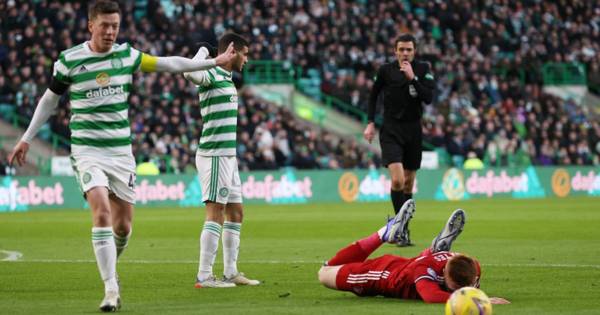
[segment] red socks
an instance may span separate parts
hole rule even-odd
[[[345,264],[355,262],[361,262],[365,260],[369,255],[379,247],[383,243],[379,237],[378,233],[374,233],[368,237],[353,243],[346,247],[342,249],[331,259],[327,263],[328,266],[333,266]]]

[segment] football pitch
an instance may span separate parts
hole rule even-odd
[[[229,289],[197,289],[193,287],[197,269],[199,234],[203,223],[204,209],[180,208],[136,209],[132,241],[118,264],[123,304],[121,312],[130,314],[443,314],[443,305],[378,297],[360,298],[350,293],[326,289],[317,282],[317,272],[322,263],[342,247],[357,239],[372,233],[383,224],[390,207],[389,203],[246,206],[238,268],[249,276],[264,281],[259,287],[240,287]],[[418,246],[407,248],[384,245],[374,255],[390,253],[412,257],[428,245],[444,224],[449,214],[457,207],[465,208],[467,215],[465,230],[453,246],[453,251],[463,252],[478,258],[483,266],[481,287],[488,295],[508,298],[513,304],[494,306],[494,314],[600,314],[600,200],[591,198],[571,198],[540,200],[484,200],[453,202],[417,201],[417,211],[411,223],[411,237]],[[103,290],[91,245],[91,216],[86,210],[66,210],[0,214],[0,314],[64,314],[97,313]],[[222,253],[218,254],[215,274],[222,273]]]

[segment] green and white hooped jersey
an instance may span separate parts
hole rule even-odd
[[[198,85],[199,99],[203,124],[201,137],[199,141],[198,149],[197,153],[202,156],[236,156],[236,137],[238,106],[238,100],[237,91],[232,80],[232,73],[218,67],[201,72],[203,81]]]
[[[128,97],[132,87],[132,74],[140,68],[142,53],[132,47],[127,43],[115,44],[109,52],[103,53],[96,53],[90,50],[87,42],[62,52],[54,65],[53,77],[58,80],[70,86],[68,91],[70,100],[71,114],[70,124],[71,136],[71,154],[113,155],[132,154],[130,126],[128,118]]]

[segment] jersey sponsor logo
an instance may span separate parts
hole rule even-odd
[[[124,88],[121,84],[121,86],[114,87],[110,86],[105,88],[101,88],[93,90],[89,90],[86,94],[86,98],[91,98],[102,97],[111,95],[120,94],[124,93]]]
[[[78,73],[82,73],[87,72],[87,67],[86,69],[85,65],[83,65],[79,68]]]
[[[113,58],[115,59],[111,59],[111,64],[113,68],[121,68],[123,65],[122,60],[118,58]]]
[[[107,86],[110,82],[110,76],[105,72],[100,72],[96,77],[96,82],[101,86]]]

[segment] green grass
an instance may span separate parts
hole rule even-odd
[[[217,290],[193,288],[198,256],[198,240],[204,214],[204,209],[136,209],[133,239],[117,267],[122,282],[123,313],[195,314],[443,314],[443,305],[428,305],[422,302],[383,298],[359,298],[350,293],[326,289],[318,283],[316,275],[321,263],[329,258],[340,248],[355,240],[371,233],[381,226],[390,206],[386,203],[373,204],[338,204],[247,206],[242,233],[242,243],[239,266],[246,274],[264,281],[262,286]],[[448,203],[419,201],[415,218],[411,223],[411,236],[418,246],[405,249],[385,245],[374,254],[390,253],[412,256],[428,245],[454,208],[463,207],[467,212],[467,226],[452,249],[478,257],[483,266],[482,289],[491,296],[500,296],[511,300],[513,304],[495,306],[493,314],[600,314],[600,208],[598,199],[572,198],[543,200],[489,200]],[[17,262],[0,262],[0,313],[21,314],[51,314],[96,313],[103,291],[91,246],[91,220],[88,211],[55,211],[0,214],[0,250],[20,251],[24,256]],[[222,272],[220,253],[215,272]],[[0,260],[6,257],[0,252]]]

